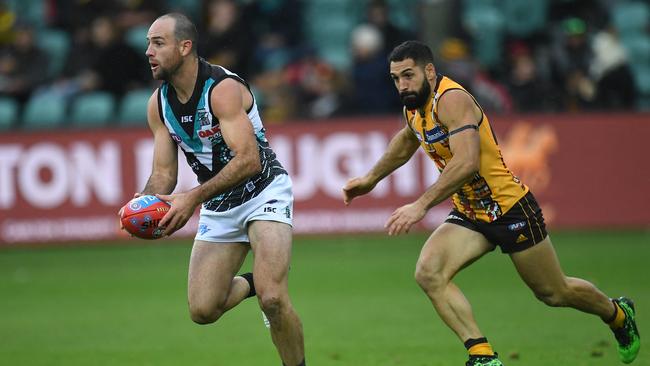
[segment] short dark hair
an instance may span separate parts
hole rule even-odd
[[[388,58],[389,63],[392,62],[402,61],[406,59],[412,59],[418,65],[423,67],[434,61],[433,54],[430,48],[425,44],[419,41],[410,40],[402,43],[393,49]]]
[[[197,45],[198,33],[196,28],[193,22],[185,15],[181,13],[174,12],[163,15],[158,18],[159,19],[167,17],[175,20],[174,31],[174,36],[177,41],[188,40],[192,41],[192,53],[197,56]]]

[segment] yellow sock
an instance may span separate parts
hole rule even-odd
[[[616,307],[616,314],[615,318],[612,322],[608,323],[611,329],[618,329],[624,327],[625,313],[620,307],[617,303],[613,303]]]
[[[485,342],[486,343],[481,343],[471,346],[468,350],[469,354],[472,355],[490,356],[494,355],[494,351],[489,343]]]

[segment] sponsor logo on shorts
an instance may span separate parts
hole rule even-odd
[[[284,208],[286,218],[291,218],[291,208],[288,206],[286,206],[285,209]]]
[[[263,212],[266,213],[276,213],[276,209],[277,208],[268,206],[264,208]]]
[[[246,189],[250,192],[252,192],[255,188],[255,184],[252,182],[248,182],[245,186]]]
[[[525,235],[521,234],[517,237],[516,243],[520,243],[528,240],[528,239]]]
[[[463,221],[465,220],[461,217],[453,214],[449,214],[451,215],[448,215],[446,219],[449,220],[454,220]]]
[[[210,231],[210,228],[205,224],[200,224],[198,228],[198,233],[201,235],[203,235],[209,231]]]
[[[525,221],[522,221],[520,222],[508,225],[508,229],[512,231],[520,230],[521,229],[527,226]]]

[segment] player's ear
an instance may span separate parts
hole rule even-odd
[[[435,78],[436,74],[435,67],[432,63],[428,63],[425,67],[425,75],[428,80],[433,81]]]
[[[180,49],[182,56],[186,56],[190,54],[191,53],[194,46],[192,41],[190,40],[184,40],[180,42]]]

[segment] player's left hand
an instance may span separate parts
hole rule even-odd
[[[155,194],[155,196],[160,199],[167,202],[171,205],[170,209],[167,213],[161,220],[158,226],[165,228],[164,235],[169,236],[184,226],[193,214],[198,204],[195,201],[188,192],[183,193],[179,193],[168,195]]]
[[[417,202],[415,202],[401,207],[394,211],[393,213],[384,226],[388,229],[388,235],[398,235],[404,233],[408,233],[411,227],[422,219],[425,215],[427,210]]]

